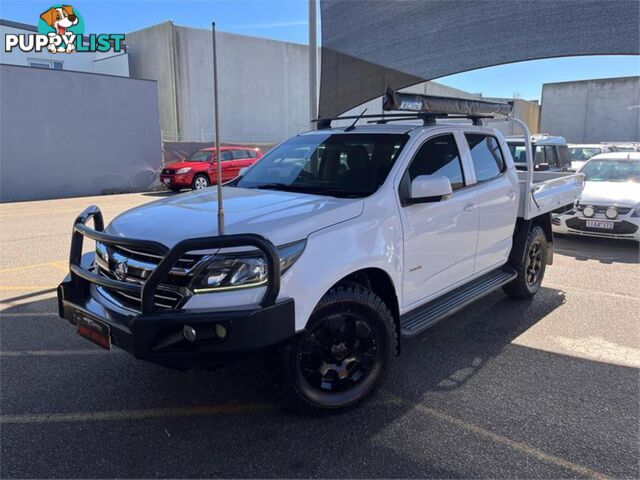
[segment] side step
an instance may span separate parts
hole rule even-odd
[[[505,266],[484,275],[444,295],[401,316],[400,322],[402,335],[408,337],[418,335],[439,321],[447,317],[480,298],[494,291],[513,280],[517,275],[516,271],[509,267]]]

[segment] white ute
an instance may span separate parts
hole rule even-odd
[[[58,289],[60,315],[76,326],[80,334],[108,349],[114,344],[141,359],[180,369],[208,367],[240,354],[267,351],[284,398],[301,411],[314,414],[341,411],[362,402],[380,385],[394,355],[399,354],[401,338],[414,336],[475,300],[501,287],[511,298],[528,299],[537,293],[552,255],[551,211],[575,203],[583,186],[583,176],[559,172],[533,172],[527,127],[528,170],[518,173],[501,132],[482,125],[482,118],[508,114],[511,105],[389,93],[385,109],[413,111],[376,118],[379,124],[331,128],[329,119],[320,122],[318,130],[295,136],[269,151],[261,160],[224,188],[225,233],[220,236],[216,224],[217,197],[215,188],[170,197],[122,213],[105,228],[98,207],[89,207],[74,223],[69,275]],[[469,117],[474,124],[436,123],[436,117]],[[96,240],[96,253],[81,254],[84,237]],[[401,119],[422,119],[423,125],[387,124]],[[85,225],[93,217],[94,228]]]

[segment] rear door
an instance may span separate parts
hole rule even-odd
[[[425,139],[416,152],[401,180],[401,189],[406,188],[412,180],[421,175],[442,175],[449,178],[453,191],[452,195],[437,202],[412,204],[400,207],[400,212],[404,236],[404,260],[403,307],[410,307],[428,300],[440,291],[450,288],[473,274],[478,228],[477,191],[472,188],[466,188],[464,168],[457,143],[452,133],[443,133]]]
[[[467,142],[475,177],[475,185],[474,190],[478,193],[479,213],[479,226],[474,273],[479,273],[493,268],[505,263],[511,250],[513,233],[518,209],[518,180],[514,172],[508,170],[504,153],[497,137],[485,133],[467,132],[464,136]]]

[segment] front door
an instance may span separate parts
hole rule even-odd
[[[403,307],[409,307],[426,301],[437,293],[462,281],[473,274],[479,221],[477,189],[466,187],[461,157],[453,134],[443,134],[426,140],[419,148],[408,168],[403,179],[405,183],[421,175],[443,175],[449,178],[453,191],[452,195],[437,202],[408,205],[401,208],[401,218],[404,234],[404,258]]]

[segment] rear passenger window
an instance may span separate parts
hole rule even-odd
[[[546,157],[546,161],[551,168],[555,168],[559,166],[559,163],[557,159],[556,151],[555,146],[545,146]]]
[[[247,158],[247,152],[244,150],[232,150],[233,159],[243,159]]]
[[[477,180],[479,182],[489,180],[501,174],[505,168],[505,162],[497,140],[495,137],[482,134],[465,134],[470,149]]]
[[[410,181],[421,175],[436,175],[445,176],[449,178],[453,190],[464,188],[464,178],[461,165],[460,157],[454,136],[451,133],[433,138],[425,142],[420,148],[416,154],[408,170]]]

